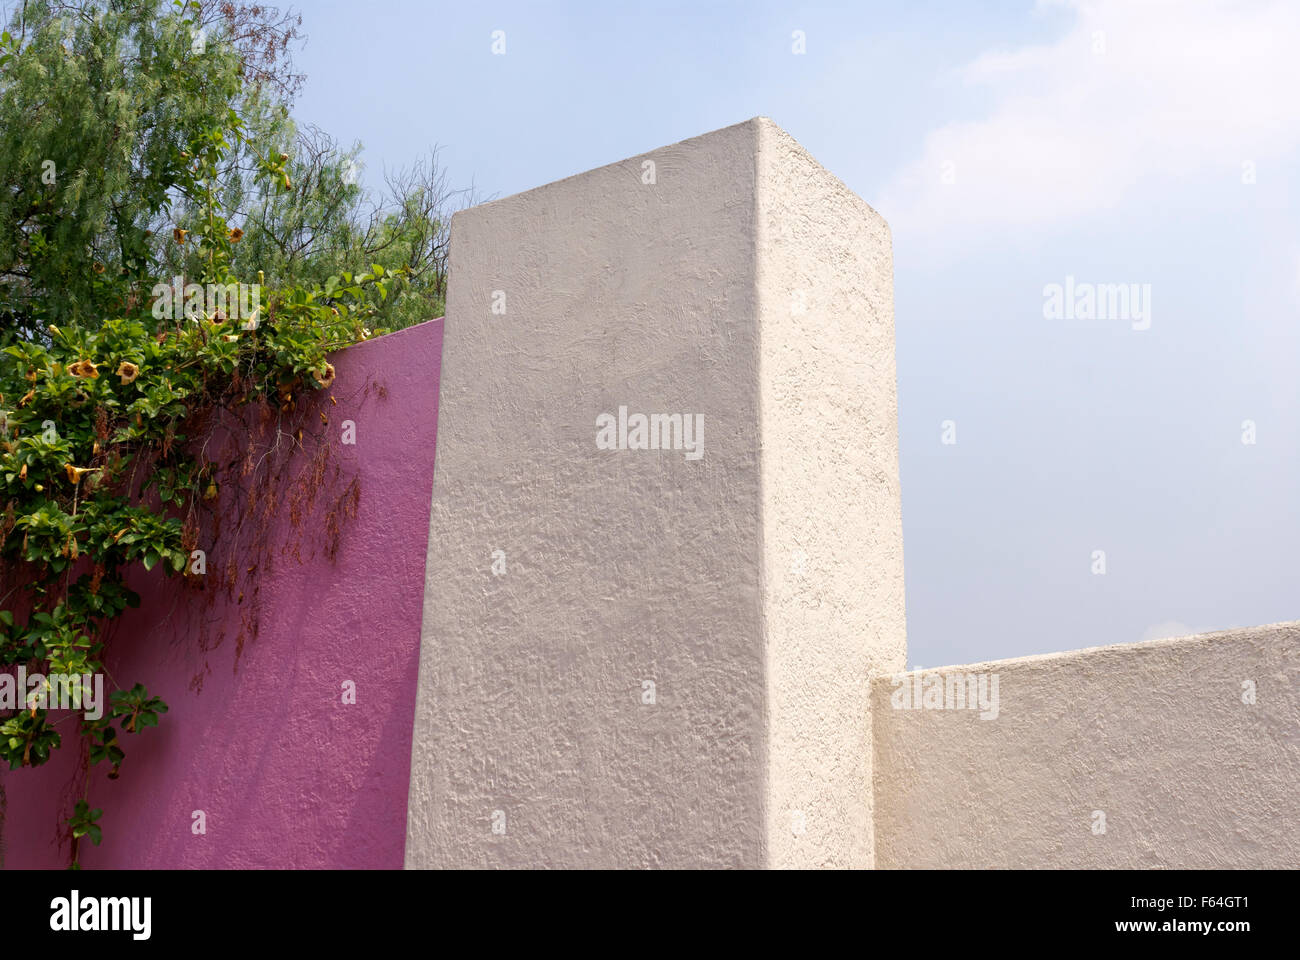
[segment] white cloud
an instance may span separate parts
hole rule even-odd
[[[880,205],[897,228],[946,232],[964,226],[984,229],[1042,225],[1113,209],[1133,190],[1166,183],[1240,182],[1243,161],[1273,169],[1300,145],[1300,2],[1275,2],[1141,2],[1104,0],[1086,5],[1070,0],[1075,20],[1057,43],[982,55],[947,81],[988,91],[990,108],[983,120],[950,123],[929,133],[919,156],[886,189]],[[944,183],[943,171],[949,163],[953,183]]]

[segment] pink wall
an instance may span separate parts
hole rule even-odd
[[[202,591],[150,573],[133,582],[145,601],[113,631],[109,671],[124,685],[140,681],[171,705],[158,728],[120,737],[127,755],[119,781],[108,781],[102,764],[92,771],[90,802],[103,808],[104,842],[98,849],[83,842],[81,861],[84,868],[402,867],[432,478],[443,323],[435,320],[352,348],[335,357],[337,381],[312,399],[302,423],[320,437],[258,495],[238,494],[260,521],[223,535],[210,552]],[[64,746],[45,767],[0,773],[7,806],[3,812],[3,865],[8,868],[65,867],[69,850],[65,824],[80,771],[71,723],[64,723]],[[206,811],[207,835],[192,834],[194,810]],[[343,420],[356,422],[356,445],[341,443]],[[342,703],[343,681],[355,681],[357,705]],[[232,494],[223,490],[223,518]]]

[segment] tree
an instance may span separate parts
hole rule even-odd
[[[390,193],[376,201],[355,182],[356,149],[345,152],[319,130],[297,131],[289,112],[299,82],[290,57],[299,21],[257,4],[148,0],[24,0],[0,38],[0,666],[20,665],[47,681],[8,704],[0,681],[0,757],[14,767],[42,765],[66,739],[49,716],[60,693],[49,677],[103,674],[107,626],[138,600],[124,577],[134,565],[188,578],[200,528],[226,484],[255,483],[278,465],[271,454],[303,449],[304,428],[296,399],[334,383],[329,353],[382,329],[436,316],[445,287],[447,206],[457,199],[436,167],[436,155],[389,181]],[[76,735],[86,741],[87,773],[68,821],[74,867],[82,838],[99,843],[101,810],[89,802],[89,766],[106,763],[115,779],[126,756],[123,744],[157,722],[168,707],[141,682],[111,690],[111,708],[100,717],[77,713]],[[248,428],[236,463],[215,458],[209,444],[218,432],[247,427],[251,418],[276,438],[254,457],[260,434]]]
[[[291,118],[292,95],[303,82],[291,60],[301,21],[267,6],[215,0],[188,2],[157,0],[25,0],[16,10],[0,51],[0,325],[21,337],[33,336],[45,322],[90,324],[145,304],[155,278],[200,274],[205,251],[170,241],[177,227],[193,234],[197,217],[212,198],[243,240],[232,262],[237,271],[255,264],[273,284],[310,281],[377,263],[398,276],[378,318],[380,326],[397,327],[441,315],[445,291],[447,225],[457,204],[473,201],[473,192],[449,190],[435,153],[386,181],[384,192],[374,197],[360,185],[359,146],[346,151],[321,130],[298,131]],[[206,184],[193,183],[190,144],[207,132],[234,125],[242,135],[225,143],[221,163]]]

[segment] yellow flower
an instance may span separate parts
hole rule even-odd
[[[91,360],[80,360],[68,366],[68,371],[73,377],[92,379],[97,378],[99,374],[96,366]]]
[[[124,386],[134,381],[139,376],[139,369],[137,365],[123,360],[115,373],[121,378],[121,382]]]
[[[231,242],[239,242],[243,236],[243,231],[239,228],[233,228],[228,231],[228,236]]]
[[[326,363],[324,373],[313,371],[313,377],[322,388],[327,388],[333,384],[336,376],[336,371],[332,364]]]
[[[101,274],[105,272],[105,267],[101,262],[95,261],[92,266],[93,271],[97,274]]]
[[[65,470],[68,480],[75,485],[79,483],[81,477],[98,469],[99,468],[83,468],[77,467],[70,463],[65,463]]]
[[[188,231],[180,228],[175,228],[173,231],[173,237],[175,241],[180,244],[184,244],[186,237]]]

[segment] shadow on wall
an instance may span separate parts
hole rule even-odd
[[[402,868],[434,453],[443,323],[437,319],[354,347],[333,358],[338,379],[302,412],[303,448],[270,481],[222,492],[218,536],[208,549],[202,587],[138,570],[131,579],[143,602],[114,626],[108,668],[121,684],[142,682],[171,706],[158,728],[120,738],[127,755],[120,780],[108,781],[103,763],[91,770],[89,797],[102,810],[103,846],[81,845],[84,868]],[[85,753],[70,741],[68,723],[63,746],[44,767],[0,773],[0,855],[6,868],[62,868],[70,862],[66,820],[85,783]],[[345,683],[355,684],[355,704],[344,703]],[[199,810],[207,832],[194,832]]]

